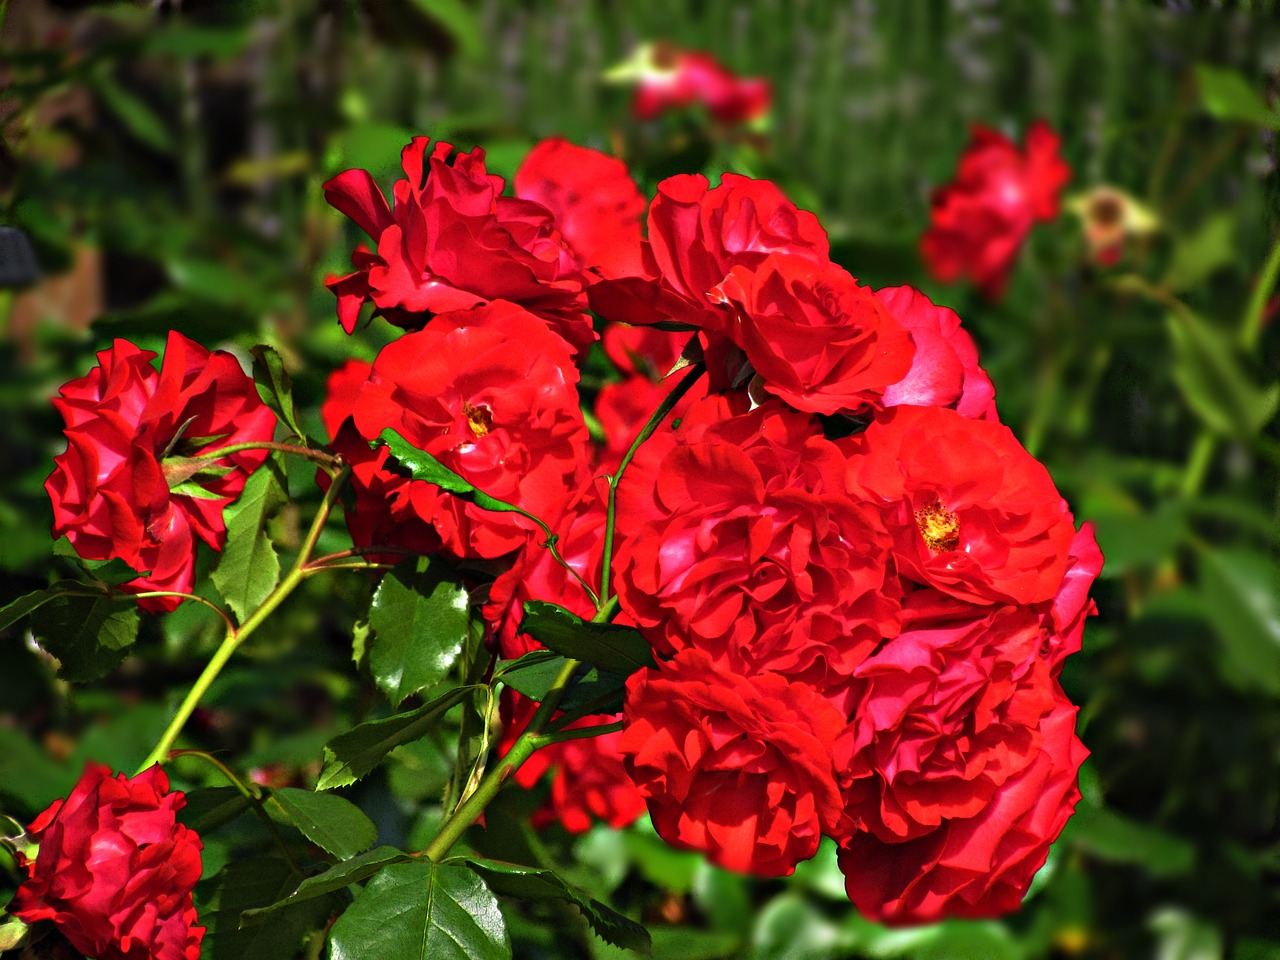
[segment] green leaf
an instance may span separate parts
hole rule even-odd
[[[474,871],[463,866],[428,863],[391,864],[375,876],[330,930],[330,960],[504,960],[512,956],[505,925],[497,900]]]
[[[279,813],[311,841],[338,858],[346,860],[370,848],[377,839],[376,827],[363,811],[346,799],[331,793],[318,793],[302,789],[285,787],[273,790],[266,806],[269,813]]]
[[[291,380],[277,351],[266,345],[257,345],[250,350],[253,360],[253,374],[260,398],[277,416],[298,439],[305,439],[305,434],[297,423],[293,401]]]
[[[485,38],[474,12],[461,0],[413,0],[414,4],[428,17],[443,27],[456,42],[465,57],[474,58],[480,55],[484,49]]]
[[[1176,246],[1163,283],[1166,288],[1175,292],[1188,290],[1220,269],[1234,262],[1237,254],[1235,240],[1237,219],[1234,212],[1222,212],[1209,217],[1192,233],[1179,239]]]
[[[233,786],[199,788],[185,793],[185,806],[176,814],[179,821],[200,835],[212,832],[250,809],[253,802]]]
[[[467,862],[477,871],[494,893],[533,900],[559,900],[577,905],[593,930],[606,942],[614,946],[649,953],[652,945],[648,932],[642,925],[568,885],[552,871],[487,859],[467,858]]]
[[[375,592],[369,614],[369,624],[375,634],[369,649],[369,665],[375,681],[395,706],[408,696],[443,681],[458,658],[466,641],[469,622],[469,595],[447,563],[422,558],[401,564],[386,574]]]
[[[116,558],[105,560],[90,560],[80,557],[65,535],[53,544],[53,554],[74,560],[91,578],[110,586],[117,586],[140,577],[149,575],[150,571],[140,571],[134,569],[122,559]]]
[[[297,876],[288,864],[278,858],[259,856],[233,861],[223,869],[214,882],[215,891],[210,904],[200,906],[200,921],[209,928],[200,949],[203,960],[258,960],[293,957],[306,936],[323,927],[329,918],[342,904],[335,896],[311,899],[273,913],[270,923],[241,927],[241,915],[245,911],[270,905],[287,896],[297,883]]]
[[[497,676],[507,685],[532,700],[540,702],[554,683],[567,658],[545,651],[534,651],[516,660],[500,662]],[[621,710],[626,677],[591,667],[579,672],[577,682],[568,689],[560,702],[559,708],[566,712],[600,699],[601,703],[595,704],[594,713],[611,714]]]
[[[1226,653],[1226,673],[1240,688],[1257,690],[1280,697],[1280,569],[1264,554],[1244,549],[1204,550],[1199,557],[1199,587],[1205,601],[1204,610]]]
[[[211,576],[214,585],[241,622],[261,605],[279,582],[280,563],[265,528],[267,520],[287,501],[287,486],[280,457],[272,456],[250,476],[240,497],[226,510],[227,542],[223,554]]]
[[[261,922],[272,914],[297,904],[333,893],[369,878],[390,864],[412,862],[413,858],[397,848],[384,845],[341,862],[318,875],[304,879],[294,892],[272,904],[246,911],[241,918],[244,927]]]
[[[1224,333],[1208,325],[1189,310],[1179,310],[1168,317],[1167,322],[1174,349],[1174,377],[1189,407],[1212,429],[1220,433],[1248,440],[1269,422],[1280,404],[1280,383],[1274,383],[1264,389],[1257,386],[1249,373],[1247,364],[1233,343]]]
[[[1154,877],[1187,875],[1194,869],[1196,858],[1195,846],[1190,842],[1151,825],[1132,820],[1106,808],[1081,803],[1063,834],[1073,843],[1110,862],[1140,865],[1146,873]]]
[[[173,149],[173,140],[167,127],[145,101],[120,84],[107,71],[95,71],[91,76],[90,82],[93,89],[98,95],[106,108],[118,118],[132,135],[148,146],[162,153],[170,153]]]
[[[85,590],[85,585],[74,581],[59,581],[48,588],[31,592],[15,599],[0,609],[0,630],[5,629],[30,614],[38,608],[71,591]]]
[[[1202,106],[1207,113],[1219,119],[1230,121],[1236,121],[1280,130],[1280,113],[1268,106],[1259,91],[1252,87],[1237,71],[1199,63],[1195,68],[1195,76]]]
[[[650,646],[641,634],[633,628],[604,623],[592,623],[555,604],[538,601],[527,601],[518,631],[538,640],[550,649],[567,657],[596,665],[602,669],[625,677],[642,668],[656,666]]]
[[[463,700],[474,689],[470,686],[454,688],[415,710],[383,719],[364,723],[330,741],[324,748],[324,765],[318,780],[317,789],[325,790],[354,783],[375,768],[393,748],[420,739],[438,722],[448,710]]]
[[[0,954],[15,949],[25,942],[30,929],[25,922],[16,917],[5,915],[0,921]]]
[[[519,507],[491,496],[481,491],[430,454],[416,447],[394,430],[389,428],[383,430],[374,445],[386,445],[391,456],[411,479],[431,482],[447,492],[487,510],[498,512],[514,512],[537,522],[546,530],[546,525]]]
[[[136,638],[139,620],[136,602],[130,595],[119,594],[111,596],[90,597],[61,595],[33,610],[31,627],[42,646],[61,662],[60,675],[70,682],[84,682],[100,678],[120,664]]]

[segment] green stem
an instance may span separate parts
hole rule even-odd
[[[552,741],[541,733],[550,721],[580,664],[578,660],[567,659],[551,688],[547,692],[526,728],[496,766],[442,824],[437,834],[421,853],[435,863],[442,860],[466,830],[471,826],[518,768],[538,749]]]
[[[617,469],[609,479],[609,484],[599,596],[607,603],[611,597],[609,592],[616,513],[616,494],[623,473],[634,457],[639,448],[656,430],[662,421],[705,371],[705,365],[699,362],[694,364],[653,413],[637,435],[623,457]]]
[[[350,467],[344,465],[333,479],[324,497],[293,566],[263,603],[236,630],[229,627],[223,641],[189,691],[155,747],[140,767],[139,772],[166,760],[175,741],[198,704],[236,650],[280,605],[307,576],[307,565],[327,520],[350,473]]]
[[[1277,236],[1250,298],[1241,323],[1240,342],[1247,351],[1256,347],[1260,336],[1267,303],[1280,277],[1280,236]]]
[[[170,591],[148,591],[130,594],[131,597],[138,598],[163,597],[176,597],[201,603],[211,609],[220,616],[227,625],[229,631],[233,631],[235,627],[233,622],[224,610],[206,598],[195,594]]]
[[[299,455],[318,463],[330,466],[336,466],[341,462],[338,456],[303,446],[272,441],[251,441],[229,445],[184,458],[184,460],[216,460],[234,453],[250,450],[260,449]]]

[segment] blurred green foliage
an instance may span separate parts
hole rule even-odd
[[[45,277],[34,289],[0,292],[1,603],[72,570],[49,552],[50,509],[41,487],[61,438],[49,397],[117,336],[157,349],[173,327],[211,347],[274,346],[293,378],[301,429],[319,437],[324,376],[347,356],[372,357],[389,332],[376,325],[348,339],[322,285],[359,238],[324,202],[318,184],[351,165],[392,180],[401,146],[416,132],[488,149],[491,169],[509,176],[535,138],[553,134],[624,155],[646,189],[673,172],[733,170],[776,179],[830,229],[837,259],[874,286],[913,283],[961,313],[997,386],[1001,417],[1049,468],[1080,519],[1093,521],[1108,563],[1094,593],[1101,611],[1063,677],[1092,756],[1082,775],[1083,801],[1021,912],[1003,921],[888,931],[855,915],[829,848],[786,881],[749,881],[669,848],[644,827],[574,836],[520,826],[537,796],[503,793],[471,840],[478,852],[550,867],[650,927],[656,958],[1132,958],[1275,960],[1280,957],[1280,437],[1275,421],[1280,340],[1272,320],[1277,227],[1280,34],[1277,4],[1074,0],[820,3],[810,0],[519,3],[514,0],[243,0],[88,4],[9,0],[0,43],[0,222],[26,231]],[[323,745],[337,733],[390,712],[360,654],[371,584],[353,573],[307,584],[220,678],[185,736],[190,745],[225,752],[262,783],[314,786]],[[149,752],[176,698],[217,644],[221,625],[210,611],[190,603],[163,620],[145,617],[131,656],[97,685],[72,690],[18,629],[0,633],[0,800],[14,815],[31,816],[69,788],[86,756],[129,771]],[[1090,263],[1078,222],[1068,215],[1035,233],[1002,303],[929,282],[916,253],[932,187],[949,179],[974,121],[1019,134],[1037,116],[1061,132],[1074,175],[1068,193],[1111,183],[1147,203],[1163,225],[1111,269]],[[695,114],[632,122],[626,90],[602,85],[599,75],[643,40],[660,37],[713,52],[737,72],[769,76],[776,90],[770,131],[716,131]],[[379,841],[414,850],[431,834],[458,740],[472,736],[456,712],[346,794],[371,816]],[[193,797],[187,816],[227,825],[206,840],[206,877],[213,878],[232,854],[276,842],[205,764],[179,760],[173,773]],[[578,908],[560,900],[502,901],[518,957],[623,956],[592,936]],[[251,931],[211,937],[208,955],[288,956],[290,929],[305,929],[326,901],[310,901]],[[284,881],[244,861],[202,890],[205,917],[272,902]],[[299,545],[299,518],[320,497],[307,470],[278,480],[294,500],[265,525],[285,553]],[[307,830],[276,840],[305,855]],[[340,522],[324,535],[342,547]]]

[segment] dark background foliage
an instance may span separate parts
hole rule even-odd
[[[342,269],[357,234],[325,205],[318,184],[348,166],[366,167],[387,185],[407,138],[419,133],[489,150],[490,170],[510,175],[534,139],[553,134],[624,155],[647,190],[671,172],[735,170],[776,179],[830,229],[836,258],[869,284],[914,284],[961,313],[997,386],[1000,416],[1049,467],[1080,520],[1094,521],[1108,564],[1094,592],[1101,612],[1063,676],[1092,756],[1081,777],[1084,799],[1022,912],[997,923],[955,923],[893,933],[860,920],[844,898],[829,850],[787,882],[750,882],[668,849],[648,831],[532,834],[517,818],[535,798],[503,795],[478,846],[563,863],[569,880],[610,896],[653,929],[656,956],[692,958],[963,957],[1280,958],[1280,496],[1280,439],[1269,398],[1280,364],[1280,337],[1268,323],[1256,338],[1240,333],[1278,223],[1275,122],[1246,123],[1208,101],[1198,64],[1230,69],[1271,101],[1280,89],[1280,13],[1274,4],[1067,0],[821,3],[816,0],[593,2],[586,0],[214,0],[144,4],[7,0],[0,43],[0,222],[30,237],[43,279],[0,295],[0,602],[45,584],[50,575],[49,505],[41,487],[61,438],[49,397],[117,336],[157,349],[171,326],[213,348],[270,343],[286,357],[307,429],[317,434],[324,376],[348,355],[371,358],[388,331],[376,324],[354,339],[341,334],[322,278]],[[1074,176],[1067,193],[1111,183],[1150,205],[1164,226],[1110,271],[1089,264],[1078,224],[1069,214],[1036,231],[1002,302],[929,282],[916,253],[932,188],[950,177],[974,121],[1020,135],[1039,116],[1061,133]],[[0,806],[26,819],[68,788],[86,756],[128,771],[149,751],[176,697],[218,642],[217,618],[193,604],[162,620],[146,618],[133,653],[100,684],[71,688],[18,628],[0,637]],[[309,584],[223,675],[186,736],[264,782],[313,786],[324,741],[388,707],[351,658],[354,611],[368,602],[369,582],[355,575]],[[712,52],[737,72],[770,77],[776,97],[769,131],[718,130],[694,113],[638,125],[628,114],[629,92],[599,79],[640,41],[659,37]],[[350,794],[375,819],[382,842],[420,846],[429,834],[460,731],[448,728],[407,748]],[[519,956],[612,956],[570,910],[556,915],[505,902]],[[265,839],[245,817],[207,841],[206,876]],[[307,470],[288,478],[296,504],[274,521],[273,535],[287,550],[317,493]],[[209,774],[177,764],[179,783],[198,786]],[[1172,297],[1196,313],[1195,327],[1181,326]]]

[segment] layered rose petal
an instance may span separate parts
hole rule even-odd
[[[50,920],[76,949],[99,960],[198,960],[204,928],[198,926],[191,893],[201,874],[200,837],[176,821],[176,813],[186,804],[182,792],[170,792],[167,777],[157,764],[129,780],[104,766],[89,764],[68,798],[56,801],[28,827],[28,836],[40,849],[34,861],[22,860],[28,874],[7,910],[28,923]]]

